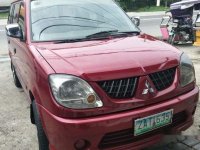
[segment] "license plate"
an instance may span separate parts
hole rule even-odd
[[[134,135],[136,136],[141,135],[143,134],[159,128],[170,124],[172,123],[173,113],[173,109],[169,110],[153,115],[143,118],[142,118],[135,120],[134,125]]]

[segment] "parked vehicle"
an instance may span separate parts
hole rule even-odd
[[[167,15],[166,15],[162,18],[161,25],[161,32],[163,36],[163,39],[168,41],[170,44],[187,43],[187,42],[194,43],[195,39],[193,24],[193,12],[194,8],[199,9],[200,1],[196,1],[198,0],[194,1],[183,1],[172,4],[171,4],[170,8],[171,16]]]
[[[163,17],[161,21],[160,28],[162,35],[162,40],[164,41],[168,41],[170,43],[169,41],[170,33],[172,34],[170,30],[171,30],[172,26],[172,17],[169,15],[167,15],[167,11],[164,17]],[[177,27],[176,23],[175,26],[176,27]]]
[[[149,35],[141,33],[139,29],[114,1],[110,0],[77,0],[73,1],[69,0],[25,0],[27,1],[18,0],[12,4],[6,28],[9,46],[9,53],[11,60],[11,68],[15,85],[19,88],[23,88],[28,97],[30,104],[30,110],[31,122],[36,125],[38,134],[39,150],[82,150],[113,149],[120,150],[141,149],[147,147],[160,141],[165,134],[172,134],[179,133],[187,129],[193,124],[194,114],[197,106],[199,95],[199,90],[196,84],[194,68],[192,62],[185,53]]]
[[[200,46],[200,11],[199,14],[198,13],[194,24],[195,28],[194,26],[195,34],[195,39],[194,46]]]

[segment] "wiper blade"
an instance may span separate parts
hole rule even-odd
[[[57,40],[53,43],[55,44],[66,43],[70,43],[81,42],[86,41],[99,40],[107,39],[107,37],[92,37],[94,38],[90,37],[84,37],[86,38],[76,39],[71,39]]]
[[[100,40],[107,39],[109,35],[110,36],[120,36],[130,34],[134,34],[139,35],[140,33],[140,31],[130,31],[118,32],[118,30],[111,30],[107,31],[103,31],[89,35],[84,38],[73,39],[69,39],[57,40],[54,42],[55,44],[66,43],[72,43],[86,41],[96,40]]]
[[[111,35],[111,34],[116,32],[117,34],[118,30],[109,30],[107,31],[102,31],[89,35],[85,37],[88,38],[94,38],[92,37],[96,38],[95,37],[103,36],[107,36]]]
[[[89,35],[90,36],[86,36],[86,38],[98,38],[102,37],[103,39],[103,37],[112,36],[121,36],[130,34],[134,34],[139,35],[140,33],[140,31],[122,31],[114,30],[110,30],[108,31],[103,31]]]
[[[117,33],[121,33],[124,34],[122,33],[127,34],[137,34],[138,35],[142,32],[138,31],[121,31],[123,32],[119,32]]]
[[[64,43],[71,43],[85,41],[87,39],[83,38],[80,38],[82,39],[67,39],[61,40],[57,40],[54,42],[55,44]]]

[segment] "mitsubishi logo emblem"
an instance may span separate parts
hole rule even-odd
[[[145,86],[147,88],[144,89],[142,93],[143,95],[147,95],[148,93],[152,94],[156,92],[154,90],[151,86],[150,84],[146,79]]]

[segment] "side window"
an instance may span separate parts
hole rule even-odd
[[[15,3],[14,6],[13,16],[12,23],[17,23],[18,22],[19,12],[20,7],[20,3]]]
[[[13,3],[10,7],[10,10],[8,18],[8,24],[11,24],[13,21],[13,12],[14,6]]]
[[[25,18],[25,14],[24,3],[21,3],[19,13],[18,23],[20,26],[22,30],[23,37],[25,40],[25,21],[24,23]]]

